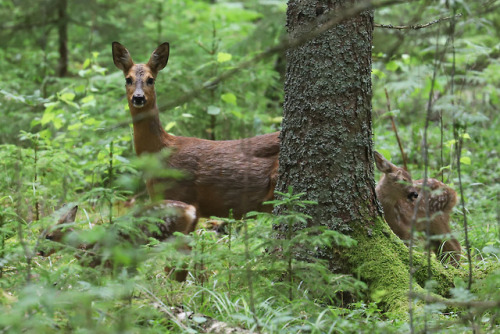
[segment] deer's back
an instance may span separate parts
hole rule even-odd
[[[200,216],[227,216],[230,209],[234,209],[234,215],[238,217],[249,211],[270,211],[270,208],[263,207],[262,202],[272,199],[277,176],[279,145],[278,132],[240,140],[220,141],[213,141],[187,137],[175,137],[175,141],[171,147],[173,151],[168,160],[168,166],[185,172],[185,177],[170,183],[171,187],[163,190],[163,198],[185,202],[196,206]],[[165,184],[164,180],[151,180],[148,184],[148,191],[156,183]]]

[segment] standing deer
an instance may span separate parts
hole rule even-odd
[[[451,212],[457,201],[457,196],[455,191],[443,183],[435,179],[427,178],[426,190],[422,189],[424,180],[412,181],[410,174],[402,168],[398,167],[387,160],[379,153],[375,151],[375,161],[377,167],[383,174],[376,188],[376,194],[383,207],[385,219],[395,234],[403,240],[409,240],[411,224],[416,204],[413,199],[426,195],[428,200],[428,212],[430,228],[431,246],[434,251],[441,259],[447,254],[451,254],[451,264],[458,267],[461,250],[460,244],[456,239],[451,237],[451,230],[449,222]],[[418,232],[426,231],[426,207],[423,197],[418,205],[415,225]]]
[[[250,211],[271,211],[272,207],[263,205],[263,202],[272,200],[277,177],[279,145],[278,132],[240,140],[216,141],[170,135],[165,131],[160,122],[154,85],[159,72],[167,65],[169,54],[169,43],[164,43],[157,47],[146,64],[135,64],[126,48],[118,42],[113,42],[112,47],[114,65],[124,72],[127,98],[130,111],[133,120],[134,144],[137,155],[145,153],[157,153],[165,149],[170,151],[167,166],[184,172],[185,177],[179,180],[160,178],[149,179],[146,183],[150,197],[181,201],[193,205],[201,217],[220,216],[227,216],[232,208],[234,216],[238,218]]]
[[[134,225],[138,226],[138,231],[132,232],[125,229],[119,229],[116,234],[118,238],[112,238],[114,244],[128,242],[134,247],[148,243],[148,238],[153,238],[159,241],[165,241],[173,236],[174,232],[179,232],[187,235],[195,230],[198,219],[195,207],[178,201],[166,201],[168,200],[146,206],[140,213],[132,217]],[[100,251],[104,246],[111,247],[109,240],[90,244],[83,243],[76,246],[80,251],[75,254],[76,257],[90,267],[95,267],[102,264],[108,267],[112,264],[108,261],[103,261]],[[56,225],[51,227],[45,238],[54,242],[60,243],[64,242],[64,238],[70,233],[74,231],[69,225],[75,221],[78,206],[74,206],[67,212],[61,216]],[[175,272],[175,279],[178,281],[184,281],[187,275],[187,270],[180,269]],[[56,248],[51,248],[40,251],[38,255],[45,256],[49,256],[55,252]],[[189,251],[192,249],[186,244],[182,244],[178,250],[181,251]],[[154,222],[150,222],[142,220],[143,217],[153,218]],[[116,227],[115,223],[110,229]]]

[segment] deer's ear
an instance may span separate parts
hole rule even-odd
[[[78,208],[77,204],[76,206],[73,207],[59,219],[59,224],[70,223],[74,222],[75,220]]]
[[[169,56],[169,44],[170,43],[166,42],[158,46],[153,52],[147,64],[147,66],[151,68],[155,75],[167,65]]]
[[[378,170],[384,173],[390,173],[393,169],[393,164],[391,163],[380,154],[379,152],[375,151],[374,154],[376,166]]]
[[[116,67],[120,69],[126,74],[134,64],[129,52],[124,46],[117,42],[113,42],[112,45],[112,50],[113,60]]]

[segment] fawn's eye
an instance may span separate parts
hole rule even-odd
[[[146,82],[148,85],[153,85],[154,83],[154,79],[152,78],[148,78]]]
[[[132,78],[128,77],[126,79],[126,85],[131,85],[132,83]]]

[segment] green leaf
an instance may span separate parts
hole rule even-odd
[[[75,93],[76,93],[80,94],[85,92],[86,88],[86,86],[82,84],[83,85],[79,85],[75,87],[74,88]]]
[[[395,61],[391,61],[386,64],[386,69],[393,72],[397,70],[399,67],[399,66]]]
[[[70,102],[74,100],[75,96],[75,94],[70,92],[66,92],[68,93],[64,93],[59,96],[60,99],[66,102]]]
[[[89,95],[87,96],[83,98],[82,98],[81,102],[85,104],[95,100],[95,99],[93,95]]]
[[[46,139],[50,139],[52,136],[52,132],[48,129],[44,129],[46,130],[41,131],[39,134],[41,138]]]
[[[84,62],[82,66],[83,69],[86,69],[90,64],[90,59],[87,58]]]
[[[58,117],[55,117],[52,121],[53,124],[56,129],[60,129],[62,127],[63,123],[62,119]]]
[[[381,79],[386,77],[386,74],[382,71],[375,68],[372,69],[372,74]]]
[[[469,157],[461,157],[460,162],[466,165],[471,165],[471,158]]]
[[[215,106],[211,105],[207,107],[207,113],[210,115],[216,115],[220,114],[221,110],[221,109]]]
[[[83,124],[79,122],[79,123],[72,124],[68,126],[68,131],[72,131],[79,130],[83,125]]]
[[[217,56],[217,61],[220,63],[226,62],[231,60],[232,59],[232,55],[228,53],[223,52],[219,52]]]
[[[221,99],[225,102],[236,106],[237,103],[236,102],[237,98],[236,97],[233,93],[226,93],[221,95]]]
[[[56,114],[51,111],[46,110],[44,113],[42,118],[40,122],[41,122],[42,125],[45,125],[53,120]]]
[[[167,124],[165,127],[165,131],[168,131],[172,129],[176,124],[176,123],[177,122],[173,121],[168,123]]]

